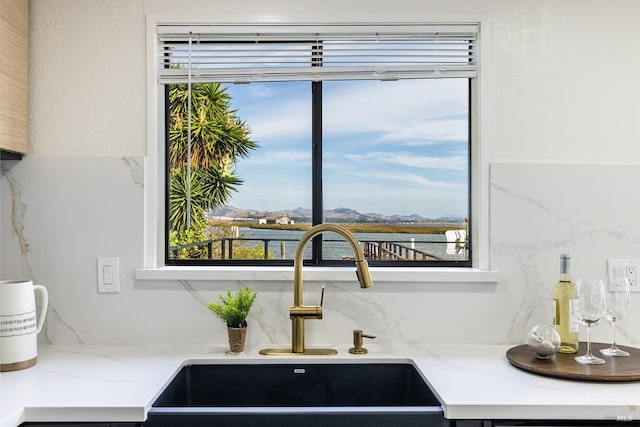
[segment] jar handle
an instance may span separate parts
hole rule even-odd
[[[40,333],[44,323],[46,316],[48,305],[48,293],[45,287],[41,285],[34,285],[34,291],[38,291],[41,292],[41,307],[37,324],[36,334]]]

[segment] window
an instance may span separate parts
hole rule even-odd
[[[373,266],[471,266],[470,242],[471,103],[470,89],[477,74],[476,25],[424,26],[353,26],[291,27],[159,26],[159,82],[165,86],[166,122],[166,265],[291,265],[297,240],[310,225],[325,222],[340,223],[353,230]],[[328,232],[306,249],[306,262],[322,265],[341,264],[351,255],[346,242]]]

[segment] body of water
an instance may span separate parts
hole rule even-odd
[[[358,241],[385,241],[399,243],[447,260],[463,260],[467,258],[464,253],[455,255],[447,254],[446,238],[444,234],[415,234],[393,233],[353,233]],[[239,228],[240,238],[259,240],[249,242],[250,246],[263,245],[262,239],[270,240],[268,249],[277,259],[281,258],[281,241],[284,241],[286,259],[293,259],[298,241],[304,233],[303,231],[263,229]],[[340,235],[331,232],[323,233],[323,259],[342,259],[353,255],[350,245],[344,241]],[[311,243],[305,247],[305,258],[311,258]]]

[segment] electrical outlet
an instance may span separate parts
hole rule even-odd
[[[640,267],[640,259],[609,259],[607,262],[609,283],[611,283],[614,278],[619,277],[626,277],[629,282],[631,292],[640,292],[640,285],[638,285],[638,270]]]
[[[626,268],[626,276],[629,282],[630,287],[635,286],[637,282],[636,277],[636,273],[637,269],[636,265],[627,265]]]

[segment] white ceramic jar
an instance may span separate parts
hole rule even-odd
[[[30,281],[0,281],[0,372],[24,369],[34,365],[37,360],[37,334],[41,331],[45,318],[48,305],[48,294],[45,287],[39,285],[35,285]],[[36,316],[36,291],[41,294],[40,312]]]

